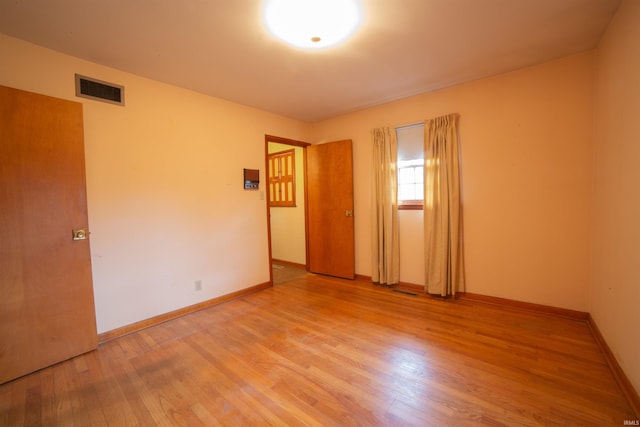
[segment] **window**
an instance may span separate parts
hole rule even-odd
[[[272,207],[296,207],[295,190],[295,150],[292,149],[268,155],[269,165],[269,192],[270,196],[269,205]]]
[[[398,153],[397,169],[398,173],[398,199],[399,209],[423,209],[424,191],[424,124],[413,125],[397,128],[396,130]]]
[[[417,159],[413,160],[398,161],[398,200],[401,205],[405,205],[409,204],[414,205],[422,205],[424,190],[424,163],[423,159]]]

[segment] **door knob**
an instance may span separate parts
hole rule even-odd
[[[345,216],[350,217],[354,216],[353,215],[353,211],[351,210],[346,210],[345,212]]]
[[[72,232],[72,240],[76,241],[77,240],[84,240],[88,237],[87,236],[86,230],[82,229],[73,229]]]

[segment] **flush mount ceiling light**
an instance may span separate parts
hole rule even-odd
[[[265,23],[274,36],[296,47],[307,49],[320,49],[333,46],[345,40],[354,33],[361,20],[361,9],[358,0],[266,0],[264,12]]]

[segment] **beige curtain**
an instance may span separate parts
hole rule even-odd
[[[428,293],[443,296],[453,296],[459,291],[464,291],[463,243],[462,234],[462,219],[460,201],[460,183],[458,137],[458,114],[452,114],[425,121],[425,172],[424,217],[425,241],[425,288]]]
[[[371,205],[372,213],[371,217],[372,225],[372,281],[377,284],[384,285],[391,285],[399,283],[399,233],[397,199],[397,146],[395,129],[379,128],[372,130],[373,147],[372,180],[372,201]]]

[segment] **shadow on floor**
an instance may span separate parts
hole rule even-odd
[[[304,277],[308,274],[306,270],[302,268],[274,263],[272,264],[273,274],[273,281],[274,285],[286,282],[295,279]]]

